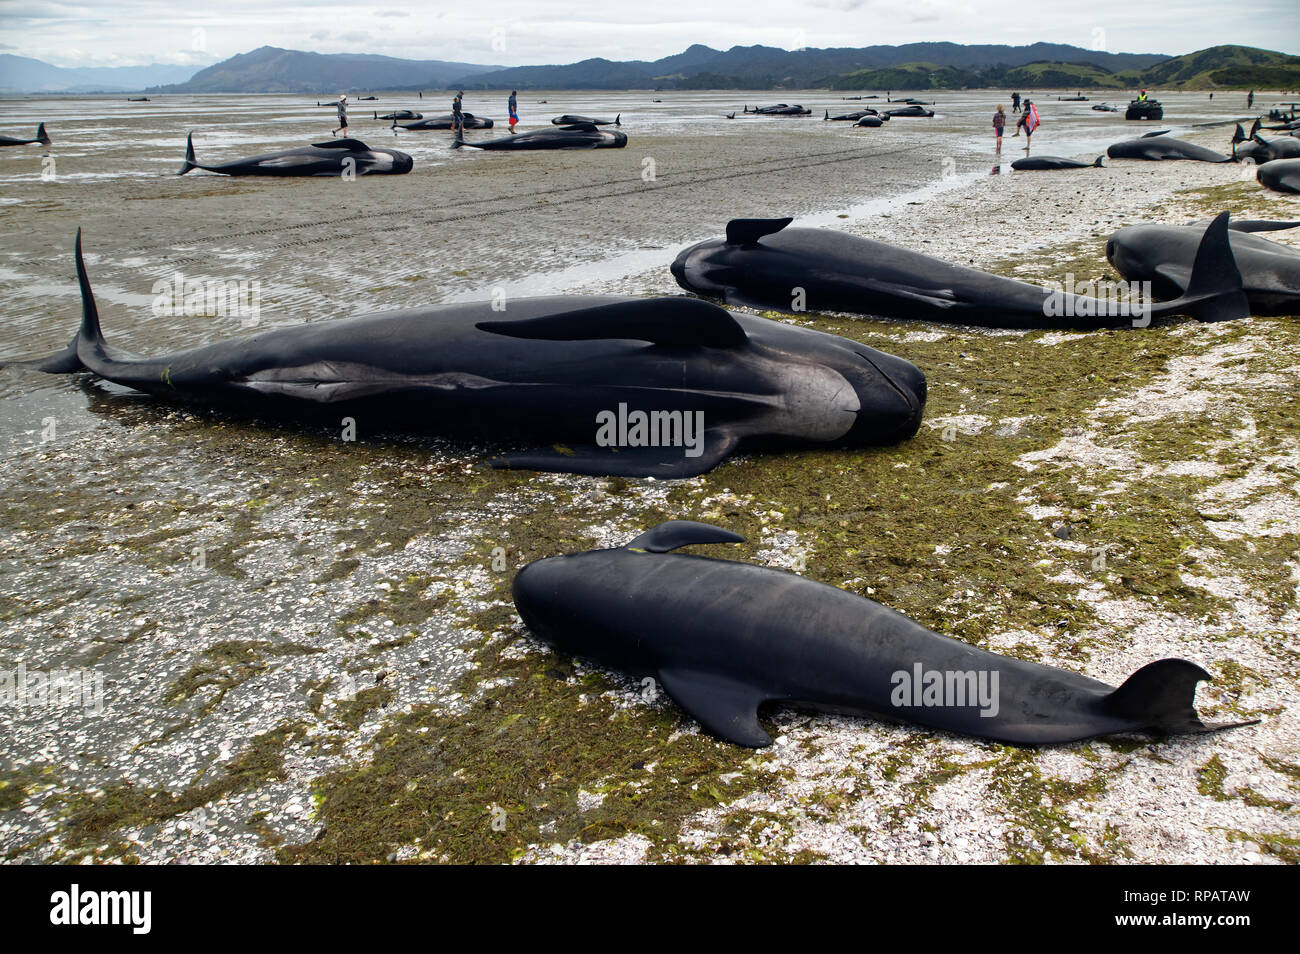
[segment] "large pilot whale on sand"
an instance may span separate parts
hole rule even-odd
[[[528,630],[562,652],[585,657],[636,677],[651,677],[708,732],[741,746],[762,747],[772,743],[758,716],[761,705],[772,704],[856,714],[1021,745],[1062,743],[1122,732],[1197,733],[1232,727],[1203,722],[1194,707],[1196,685],[1212,678],[1201,666],[1183,659],[1160,659],[1139,669],[1117,688],[1079,673],[997,654],[931,631],[887,607],[843,590],[773,568],[671,552],[689,545],[743,542],[743,537],[724,529],[690,521],[669,521],[616,548],[544,558],[522,567],[513,581],[513,599]]]
[[[310,145],[218,164],[199,163],[196,159],[191,132],[187,138],[186,157],[176,174],[184,175],[195,169],[235,176],[312,177],[355,175],[400,174],[409,173],[413,166],[412,156],[400,151],[370,147],[360,140],[349,138],[333,139]]]
[[[732,314],[700,299],[574,296],[512,299],[505,313],[488,301],[395,311],[282,328],[154,358],[127,354],[105,341],[77,234],[76,267],[83,307],[81,327],[70,344],[54,356],[16,364],[51,373],[86,373],[166,400],[206,409],[225,409],[263,419],[338,427],[348,417],[360,432],[437,434],[534,448],[493,460],[496,466],[599,475],[689,477],[709,470],[738,448],[876,445],[902,441],[917,432],[926,398],[925,376],[911,363],[844,338],[762,318]]]
[[[1149,303],[1135,312],[1135,302],[1066,294],[1063,290],[1028,284],[941,260],[925,254],[828,229],[787,228],[792,219],[734,219],[727,225],[725,238],[703,241],[682,251],[670,267],[681,288],[731,304],[793,312],[796,301],[806,311],[826,311],[1003,328],[1097,328],[1147,324],[1147,319],[1173,315],[1190,315],[1209,321],[1246,317],[1250,312],[1228,241],[1225,213],[1203,230],[1187,292],[1172,302]]]
[[[1184,225],[1145,223],[1121,228],[1109,236],[1105,255],[1114,268],[1125,278],[1132,281],[1150,281],[1156,298],[1173,299],[1186,293],[1199,245],[1208,222],[1198,222]],[[1258,315],[1300,315],[1300,249],[1269,240],[1256,233],[1300,228],[1300,222],[1241,220],[1230,224],[1229,238],[1233,256],[1241,276],[1251,313]]]

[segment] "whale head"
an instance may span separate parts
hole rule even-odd
[[[627,596],[617,581],[621,576],[616,565],[630,554],[624,547],[548,557],[529,563],[517,572],[512,583],[512,596],[520,616],[531,633],[558,651],[600,660],[608,664],[643,672],[652,671],[655,664],[633,642],[627,640]]]

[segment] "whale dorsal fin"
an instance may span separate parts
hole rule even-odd
[[[778,232],[787,227],[794,219],[790,217],[770,219],[746,218],[731,220],[726,227],[726,240],[728,244],[741,245],[754,245],[764,236]]]
[[[736,744],[756,748],[768,746],[773,741],[758,721],[758,706],[766,699],[766,694],[752,686],[720,674],[663,668],[658,674],[660,683],[676,703],[699,722],[708,732]]]
[[[659,297],[650,299],[638,299],[514,321],[488,321],[476,323],[480,330],[517,338],[555,340],[633,339],[671,346],[735,347],[747,343],[747,335],[733,316],[723,308],[700,299]]]
[[[641,550],[657,553],[664,553],[687,545],[718,543],[737,543],[744,542],[744,537],[731,531],[700,522],[676,520],[663,523],[641,534],[626,545],[626,549]]]

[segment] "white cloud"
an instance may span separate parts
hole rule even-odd
[[[1300,46],[1300,5],[1291,0],[1244,0],[1226,6],[1218,0],[1181,0],[1176,9],[1162,4],[1135,4],[1128,0],[1089,0],[1027,5],[1017,0],[659,0],[606,0],[598,6],[586,0],[487,0],[434,11],[421,2],[383,0],[374,9],[351,0],[284,0],[273,6],[261,0],[223,0],[221,7],[192,10],[168,0],[128,0],[78,3],[53,0],[0,0],[0,41],[18,53],[61,65],[119,65],[171,61],[191,50],[193,29],[203,28],[209,59],[221,59],[263,44],[325,52],[369,52],[396,56],[507,64],[562,63],[598,56],[614,59],[655,59],[697,42],[723,49],[736,45],[847,47],[926,41],[1025,44],[1040,40],[1091,47],[1096,29],[1104,31],[1108,50],[1176,54],[1226,42],[1296,52]]]

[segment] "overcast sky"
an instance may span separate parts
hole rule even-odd
[[[0,0],[0,51],[30,56],[61,66],[142,65],[155,62],[207,64],[264,45],[323,52],[365,52],[412,58],[512,65],[571,62],[599,55],[611,59],[653,59],[679,51],[696,42],[723,49],[736,45],[763,44],[781,47],[854,47],[924,41],[1024,44],[1041,40],[1120,52],[1184,53],[1226,42],[1297,53],[1300,49],[1300,3],[1295,0],[1159,0],[1144,3],[1127,0],[751,0],[472,0],[463,3],[361,2],[354,0],[94,0],[80,3],[57,0]]]

